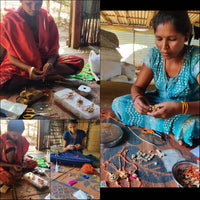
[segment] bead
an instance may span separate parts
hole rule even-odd
[[[124,179],[128,177],[128,174],[125,172],[120,172],[119,177],[120,175],[120,178]]]
[[[132,160],[136,157],[135,154],[132,154],[131,157]]]
[[[136,179],[137,178],[137,174],[136,173],[132,173],[130,176],[131,178]]]
[[[110,174],[109,178],[111,181],[115,181],[120,177],[116,174]]]

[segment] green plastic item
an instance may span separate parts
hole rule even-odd
[[[45,158],[33,158],[33,160],[37,161],[37,166],[42,167],[48,167],[45,163],[46,159],[45,161]]]
[[[90,72],[90,68],[89,63],[85,63],[85,64],[81,72],[75,75],[71,75],[67,77],[75,78],[83,80],[84,78],[86,81],[90,81],[94,80],[94,76],[91,74],[86,73],[89,72]]]

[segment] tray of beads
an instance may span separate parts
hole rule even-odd
[[[39,189],[42,189],[46,187],[49,187],[48,182],[48,181],[31,172],[30,172],[28,173],[27,173],[23,176],[25,180],[26,180],[33,185]]]
[[[70,89],[66,88],[55,93],[54,96],[54,101],[55,101],[60,104],[64,107],[71,112],[80,119],[99,119],[100,115],[100,107],[94,103],[82,96],[74,91]]]

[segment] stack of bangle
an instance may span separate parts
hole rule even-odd
[[[133,102],[135,102],[136,98],[143,95],[139,94],[138,94],[133,98]]]
[[[182,114],[187,114],[188,110],[188,106],[189,107],[187,102],[181,101],[182,107]]]

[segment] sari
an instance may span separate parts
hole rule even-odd
[[[36,17],[36,30],[32,31],[26,20],[26,14],[21,5],[17,10],[12,9],[6,10],[9,11],[3,18],[1,25],[1,33],[0,42],[2,46],[6,49],[8,53],[17,58],[23,63],[36,68],[42,70],[43,65],[47,62],[48,58],[53,55],[58,54],[59,46],[59,36],[57,27],[55,22],[53,18],[49,13],[49,12],[41,8],[38,13]],[[13,78],[14,75],[23,77],[29,80],[29,74],[23,70],[11,64],[8,58],[8,54],[7,53],[4,59],[0,66],[0,75],[1,73],[0,82],[0,88],[9,80]],[[69,56],[63,55],[58,58],[57,62],[67,64],[74,69],[78,73],[82,70],[84,63],[83,59],[77,56]],[[38,41],[35,39],[37,35]]]
[[[29,143],[24,136],[20,136],[16,142],[15,142],[10,139],[9,138],[7,133],[4,134],[0,135],[1,150],[0,154],[1,153],[0,157],[1,161],[5,163],[9,163],[6,157],[6,154],[10,151],[14,151],[14,159],[12,164],[16,164],[22,166],[23,162],[23,158],[27,152],[29,147]],[[13,184],[18,177],[13,175],[11,169],[7,167],[1,167],[0,165],[0,179],[5,185],[9,185]],[[32,169],[36,167],[37,166],[37,162],[36,161],[29,158],[26,159],[28,169]]]

